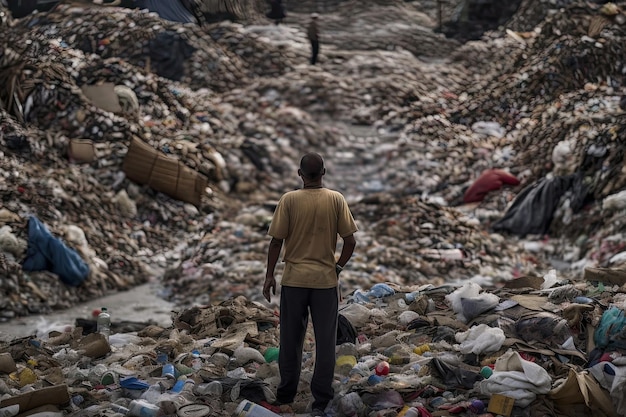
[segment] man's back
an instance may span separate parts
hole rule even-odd
[[[284,259],[286,265],[282,281],[283,285],[317,288],[329,288],[336,285],[335,264],[334,254],[336,249],[338,235],[345,236],[355,232],[356,227],[348,206],[342,195],[335,191],[324,188],[311,188],[288,192],[281,198],[268,233],[274,237],[285,240],[285,250]]]

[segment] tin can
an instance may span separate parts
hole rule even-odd
[[[175,368],[173,364],[168,363],[164,365],[163,364],[162,373],[162,377],[165,377],[171,379],[175,379],[176,377]]]

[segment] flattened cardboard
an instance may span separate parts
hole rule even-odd
[[[597,415],[592,411],[599,410],[609,417],[619,417],[613,406],[612,400],[609,393],[603,388],[593,376],[586,371],[577,372],[570,368],[567,379],[565,382],[549,392],[548,397],[553,400],[558,407],[565,409],[574,404],[585,404],[590,410],[589,416]]]
[[[97,333],[91,333],[78,341],[78,345],[74,347],[80,352],[84,355],[93,358],[98,358],[106,355],[111,352],[111,347],[104,335]]]
[[[96,154],[95,147],[93,141],[86,139],[71,139],[69,146],[68,153],[69,158],[79,163],[88,163],[93,162],[96,158]]]
[[[145,184],[173,198],[199,206],[201,202],[201,198],[208,184],[208,178],[193,170],[177,159],[161,152],[134,136],[123,164],[123,171],[129,179],[140,184]]]
[[[489,412],[501,415],[506,417],[510,416],[514,405],[515,399],[510,397],[505,396],[500,394],[493,394],[490,399],[487,410]]]
[[[119,98],[115,90],[115,84],[111,83],[101,83],[103,84],[91,85],[83,85],[81,89],[84,95],[97,107],[103,110],[115,113],[119,113],[123,110],[119,102]]]
[[[67,385],[63,384],[44,388],[37,390],[28,392],[12,397],[0,401],[0,408],[16,404],[20,405],[20,411],[23,412],[47,405],[63,405],[69,403],[70,397]]]

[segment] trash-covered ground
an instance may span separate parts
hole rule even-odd
[[[170,328],[115,315],[109,340],[94,332],[94,320],[83,317],[71,326],[3,343],[0,358],[0,409],[8,415],[38,415],[163,415],[196,416],[254,415],[254,409],[235,412],[247,400],[283,416],[309,412],[313,338],[307,338],[300,391],[293,405],[271,408],[277,380],[278,299],[265,303],[261,294],[272,209],[283,192],[300,186],[296,173],[299,157],[308,150],[320,151],[328,163],[325,184],[346,194],[359,226],[357,251],[342,275],[342,314],[354,328],[342,325],[337,354],[336,395],[326,412],[332,416],[460,415],[549,416],[626,416],[624,362],[626,318],[623,228],[624,184],[626,4],[524,1],[506,24],[466,44],[440,34],[435,2],[395,1],[328,2],[319,12],[322,43],[319,65],[309,66],[305,27],[311,2],[288,8],[288,18],[278,26],[255,12],[239,23],[177,24],[139,10],[69,6],[15,20],[3,13],[0,52],[0,177],[0,316],[4,320],[62,309],[159,278],[164,286],[163,296],[177,305]],[[459,10],[447,2],[441,11],[448,20]]]

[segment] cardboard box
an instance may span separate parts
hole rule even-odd
[[[140,184],[145,184],[173,198],[199,206],[201,202],[201,198],[208,184],[208,180],[205,176],[190,168],[180,161],[157,150],[137,137],[133,137],[127,154],[123,163],[123,171],[129,179]]]
[[[515,400],[514,398],[509,397],[499,394],[493,394],[490,399],[487,410],[489,412],[501,415],[507,417],[511,415]]]
[[[23,412],[47,405],[63,405],[69,403],[70,397],[67,385],[63,384],[64,385],[59,385],[47,387],[37,390],[28,392],[12,397],[0,401],[0,408],[18,404],[20,412]]]
[[[86,139],[71,139],[69,146],[68,154],[69,152],[69,158],[79,163],[88,163],[93,162],[96,158],[96,154],[95,147],[93,141]]]
[[[83,85],[81,89],[84,95],[97,107],[106,111],[116,113],[120,113],[122,110],[117,93],[115,91],[115,85],[112,83],[101,83],[103,84],[91,85]]]

